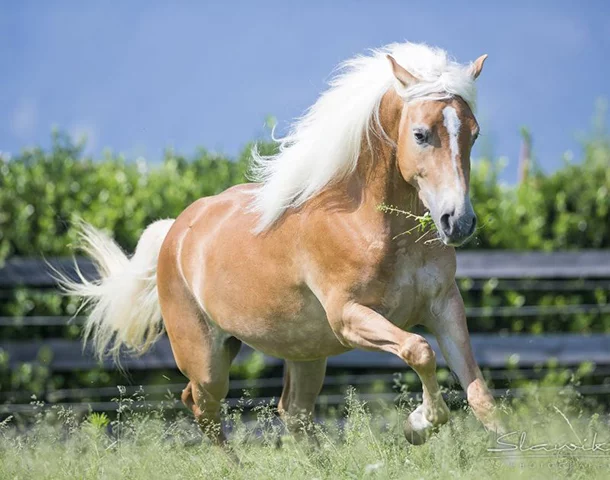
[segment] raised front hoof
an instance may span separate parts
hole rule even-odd
[[[414,445],[422,445],[427,441],[434,432],[436,432],[441,425],[447,422],[448,418],[448,409],[440,411],[441,414],[437,415],[435,423],[430,422],[425,416],[423,412],[423,406],[419,405],[408,417],[404,424],[404,428],[403,430],[407,441]]]
[[[405,437],[410,444],[418,446],[423,444],[427,441],[431,434],[431,430],[416,430],[407,420],[404,424],[404,433]]]

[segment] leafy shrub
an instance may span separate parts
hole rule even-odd
[[[132,250],[143,230],[148,224],[160,218],[175,217],[197,198],[216,194],[235,184],[244,182],[249,148],[235,161],[200,149],[191,159],[168,151],[159,165],[150,165],[143,161],[128,162],[122,157],[106,153],[103,159],[97,160],[83,156],[83,145],[75,145],[70,138],[60,133],[54,133],[51,150],[47,152],[39,148],[27,150],[10,160],[0,159],[0,263],[10,256],[59,256],[73,253],[69,247],[76,240],[76,231],[72,224],[75,218],[80,218],[113,234],[119,243],[128,250]],[[267,152],[273,147],[264,145]]]

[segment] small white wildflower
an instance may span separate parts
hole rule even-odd
[[[376,462],[378,463],[370,464],[366,465],[365,469],[365,473],[368,474],[369,474],[380,469],[385,464],[382,462]]]

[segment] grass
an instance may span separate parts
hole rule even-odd
[[[345,411],[340,416],[315,425],[312,431],[320,446],[307,442],[299,442],[284,433],[270,406],[256,407],[256,421],[246,421],[240,408],[229,412],[231,426],[229,446],[242,463],[238,467],[222,449],[200,440],[200,433],[186,413],[170,420],[166,416],[167,411],[137,408],[134,399],[122,399],[118,411],[112,420],[104,414],[92,413],[80,419],[70,410],[41,409],[28,425],[17,425],[13,418],[0,423],[0,478],[74,479],[121,478],[137,479],[172,478],[238,479],[335,478],[436,478],[440,479],[503,478],[606,478],[610,467],[610,434],[607,418],[602,414],[582,410],[582,400],[570,389],[549,398],[534,390],[527,399],[502,404],[511,419],[511,428],[518,432],[505,440],[516,445],[521,431],[526,433],[524,448],[544,442],[552,452],[528,451],[514,457],[488,452],[489,448],[501,448],[464,407],[454,411],[451,421],[423,446],[415,447],[408,445],[402,434],[401,424],[413,404],[380,407],[363,403],[353,391],[347,394]],[[597,451],[590,451],[593,440],[598,444]],[[277,440],[281,434],[283,446],[278,449]]]

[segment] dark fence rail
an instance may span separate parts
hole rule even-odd
[[[610,313],[610,304],[578,304],[576,305],[531,305],[527,306],[467,307],[466,312],[468,318],[485,318],[547,316],[582,314],[603,314]],[[51,326],[60,326],[72,324],[79,325],[83,323],[85,318],[81,316],[74,317],[62,316],[0,316],[0,327],[22,327]]]
[[[469,251],[459,252],[457,256],[457,278],[484,279],[494,278],[510,280],[519,279],[597,279],[601,278],[610,279],[610,250],[592,250],[588,251],[546,253],[542,252],[484,251]],[[56,283],[50,274],[51,267],[70,275],[74,275],[74,260],[69,258],[50,259],[48,263],[38,258],[13,258],[8,260],[0,271],[0,288],[14,288],[18,286],[43,287],[55,287]],[[87,279],[96,277],[94,265],[88,259],[78,258],[77,262],[80,269]]]
[[[578,365],[584,362],[591,362],[598,365],[610,365],[610,334],[581,335],[577,334],[553,334],[539,335],[519,334],[502,336],[493,334],[474,334],[470,336],[476,360],[484,368],[501,368],[507,365],[525,368],[540,367],[553,358],[559,365],[570,366]],[[0,342],[0,348],[8,354],[10,367],[14,367],[24,362],[34,362],[48,367],[55,371],[89,370],[100,366],[106,369],[116,369],[115,365],[109,360],[99,364],[88,347],[83,351],[80,340],[50,339],[44,340]],[[386,353],[353,350],[328,359],[328,366],[362,369],[372,368],[395,369],[399,370],[405,368],[404,362],[396,356]],[[136,357],[125,355],[121,357],[121,366],[128,370],[169,369],[176,368],[168,337],[162,337],[146,354]],[[437,355],[437,363],[439,367],[447,367],[436,340],[433,336],[424,335]],[[243,346],[236,360],[237,364],[244,361],[254,352],[249,346]],[[280,366],[284,361],[274,357],[264,356],[266,366]]]
[[[558,279],[583,278],[610,278],[610,250],[587,250],[571,252],[553,252],[549,253],[539,252],[485,251],[467,251],[459,252],[457,256],[457,278],[485,279],[491,278],[506,279],[519,279],[530,278],[545,279],[549,278]]]

